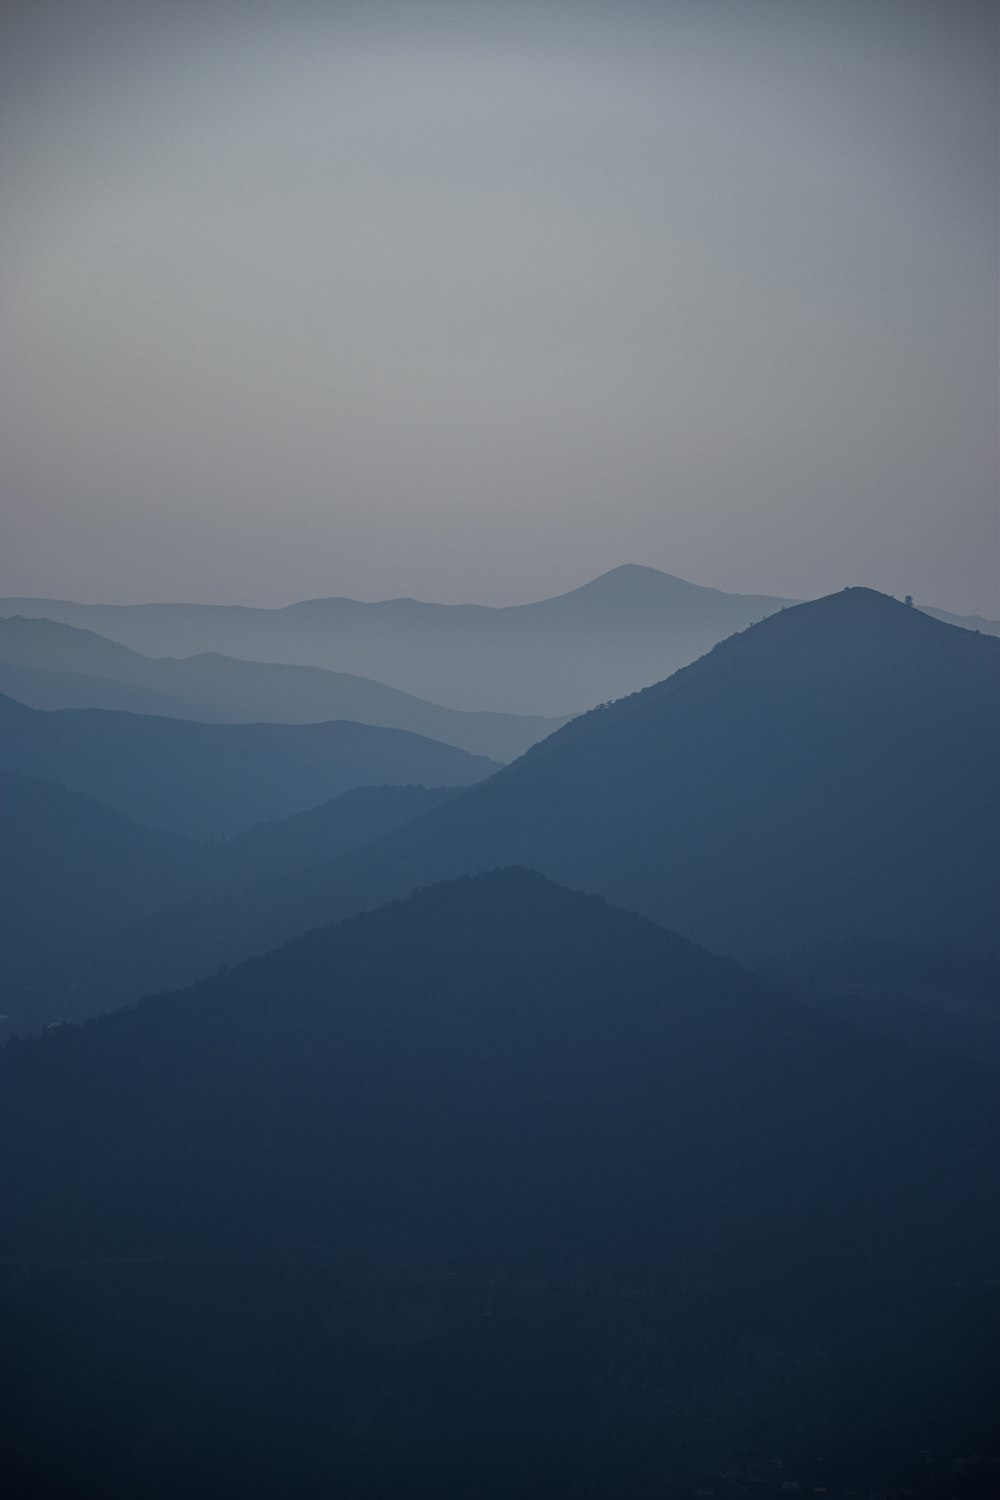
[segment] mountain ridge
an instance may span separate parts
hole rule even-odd
[[[446,801],[455,791],[411,786],[358,787],[303,813],[256,825],[228,839],[207,844],[139,824],[122,812],[55,783],[0,770],[0,898],[7,926],[1,956],[0,1038],[27,1034],[45,1025],[97,1015],[135,997],[107,967],[107,956],[134,957],[137,943],[147,970],[154,961],[174,965],[169,974],[172,988],[217,966],[208,957],[202,970],[189,952],[200,921],[209,929],[202,941],[225,962],[239,949],[225,946],[230,911],[252,908],[259,887],[263,901],[251,918],[266,941],[269,899],[287,902],[297,889],[299,875]]]
[[[212,650],[187,657],[148,657],[91,630],[46,618],[17,615],[0,619],[0,689],[36,708],[104,708],[214,723],[315,723],[343,719],[416,733],[498,761],[509,761],[559,724],[563,719],[470,712],[446,708],[361,676],[314,667],[244,661]]]
[[[805,872],[811,858],[786,801],[809,813],[836,863],[841,897],[860,920],[866,904],[850,888],[870,889],[872,910],[901,941],[912,936],[915,925],[901,894],[891,903],[867,870],[853,876],[844,834],[848,825],[879,868],[899,854],[877,846],[872,829],[884,826],[930,875],[933,839],[945,867],[960,872],[964,837],[970,861],[990,884],[978,893],[971,873],[964,878],[970,922],[980,941],[956,946],[987,946],[996,932],[990,897],[996,887],[997,857],[989,809],[996,806],[998,713],[994,711],[1000,644],[921,615],[874,591],[849,591],[789,610],[730,640],[662,683],[574,720],[458,801],[361,854],[350,877],[369,905],[401,893],[377,875],[380,857],[402,880],[407,858],[413,861],[412,885],[494,864],[520,862],[604,894],[713,946],[731,947],[736,934],[695,908],[678,871],[668,878],[673,908],[641,894],[646,878],[661,881],[669,875],[670,839],[683,835],[685,853],[705,893],[724,880],[735,828],[748,886],[733,902],[763,909],[753,894],[754,836],[767,848],[781,844],[767,817],[788,823],[788,846]],[[790,718],[791,735],[761,724],[749,767],[727,748],[727,736],[747,727],[759,720],[761,687]],[[681,793],[665,783],[652,746],[669,744],[703,824],[685,809]],[[657,794],[669,822],[648,828],[650,810],[627,794],[630,780]],[[832,706],[815,680],[817,664],[810,644],[825,636],[827,686],[838,695]],[[788,661],[761,662],[752,681],[742,674],[775,639],[788,647]],[[817,884],[823,871],[810,877],[817,938],[825,927]],[[876,657],[867,627],[873,618],[890,623]],[[675,710],[683,694],[686,721],[694,707],[706,725],[697,735]],[[849,650],[841,650],[837,621],[854,620]],[[781,940],[773,912],[759,941]],[[953,708],[960,745],[939,720]],[[717,799],[727,786],[731,819],[728,828]],[[752,941],[753,921],[746,917],[736,946]],[[722,873],[714,873],[704,843],[718,849]],[[809,701],[817,722],[800,719],[801,701]],[[901,778],[901,766],[912,767],[913,789]],[[567,766],[579,747],[584,751],[571,776]],[[950,764],[956,767],[952,781],[937,783]],[[921,741],[933,745],[933,760],[921,755]],[[955,897],[952,920],[965,932]],[[807,909],[799,890],[791,910]],[[881,739],[871,743],[871,724],[878,724]],[[981,793],[987,803],[975,812],[973,799]],[[951,819],[940,810],[942,795],[948,800]],[[718,687],[728,709],[712,701]],[[709,761],[722,781],[710,783]],[[635,739],[635,724],[652,734]],[[915,631],[925,644],[912,650]]]
[[[108,1239],[108,1223],[90,1196],[86,1221],[63,1230],[94,1253],[131,1254],[196,1245],[245,1234],[245,1215],[216,1204],[191,1218],[189,1191],[118,1195],[143,1154],[176,1182],[174,1151],[198,1152],[185,1169],[200,1178],[226,1170],[231,1149],[254,1158],[260,1130],[277,1142],[309,1135],[309,1155],[358,1151],[353,1171],[365,1165],[370,1130],[386,1132],[386,1148],[407,1161],[416,1136],[427,1138],[402,1178],[389,1171],[418,1235],[450,1233],[441,1222],[431,1229],[425,1192],[444,1205],[456,1186],[433,1166],[440,1148],[478,1200],[532,1199],[541,1183],[569,1215],[561,1231],[589,1243],[590,1231],[571,1206],[582,1180],[619,1181],[613,1196],[626,1218],[603,1214],[601,1236],[648,1234],[644,1183],[652,1133],[654,1156],[666,1152],[672,1184],[696,1216],[672,1213],[654,1236],[657,1259],[670,1242],[683,1257],[706,1254],[703,1223],[714,1196],[697,1177],[725,1177],[727,1214],[749,1215],[743,1235],[729,1232],[710,1254],[717,1275],[745,1261],[749,1241],[784,1242],[782,1264],[802,1251],[832,1266],[845,1243],[835,1228],[843,1207],[815,1182],[795,1199],[823,1228],[802,1225],[789,1240],[784,1224],[760,1216],[761,1193],[777,1206],[793,1178],[820,1171],[821,1154],[798,1141],[791,1159],[772,1156],[775,1141],[788,1139],[783,1115],[806,1117],[833,1150],[870,1162],[877,1147],[868,1123],[885,1132],[901,1102],[927,1133],[952,1075],[978,1079],[977,1095],[992,1087],[989,1072],[917,1058],[801,1009],[731,962],[639,916],[516,867],[425,887],[406,899],[314,932],[193,987],[22,1046],[0,1058],[8,1115],[35,1078],[61,1092],[60,1114],[73,1113],[72,1088],[92,1089],[96,1069],[126,1089],[127,1109],[139,1119],[149,1111],[154,1134],[126,1132],[102,1104],[94,1123],[101,1138],[117,1136],[118,1169],[102,1172],[98,1193],[137,1226],[152,1213],[140,1235]],[[90,1148],[82,1131],[69,1147],[55,1118],[44,1123],[32,1148],[53,1178],[71,1179]],[[348,1184],[313,1169],[280,1191],[279,1221],[306,1182],[335,1212],[321,1236],[343,1221],[336,1199]],[[514,1216],[504,1231],[491,1208],[488,1234],[475,1253],[537,1253],[536,1226],[524,1232]],[[15,1176],[30,1201],[41,1190],[43,1217],[13,1213],[46,1253],[60,1253],[46,1226],[51,1187],[31,1181],[19,1164]],[[881,1075],[891,1095],[895,1073],[943,1080],[923,1099],[910,1083],[890,1106],[871,1090],[871,1078]],[[245,1118],[274,1096],[260,1085],[260,1063],[287,1097],[274,1124],[250,1128]],[[928,1163],[911,1147],[907,1188],[926,1215],[934,1201],[921,1177]],[[878,1237],[899,1236],[898,1193],[877,1212]],[[176,1145],[165,1151],[161,1107],[146,1100],[151,1087],[171,1110]],[[698,1172],[691,1178],[676,1151],[680,1139],[698,1140]],[[956,1253],[941,1225],[922,1251],[932,1259]],[[756,1142],[716,1153],[714,1139],[749,1129]],[[766,1164],[772,1180],[738,1184],[741,1167]],[[554,1149],[567,1171],[561,1174],[524,1153]],[[550,1103],[556,1064],[574,1102]],[[777,1116],[759,1107],[763,1079],[781,1105]],[[877,1148],[898,1165],[896,1124]],[[869,1218],[867,1247],[854,1246],[860,1269],[872,1247],[875,1218]],[[350,1233],[383,1236],[379,1214]],[[350,1116],[359,1109],[371,1121],[359,1136]],[[221,1156],[211,1141],[221,1130],[230,1142]],[[316,1109],[329,1114],[333,1135],[320,1129]],[[647,1112],[675,1121],[665,1134]],[[686,1113],[702,1123],[676,1133]],[[7,1157],[18,1132],[2,1132]],[[230,1074],[224,1087],[213,1075],[220,1065]],[[238,1178],[221,1195],[240,1198]],[[632,1104],[609,1104],[625,1088]],[[573,1120],[590,1146],[579,1150]],[[870,1217],[878,1201],[863,1190]],[[822,1079],[822,1103],[810,1098]]]
[[[766,596],[730,596],[636,565],[625,565],[560,596],[513,606],[445,605],[404,598],[366,603],[341,596],[300,601],[271,609],[237,605],[78,605],[63,601],[0,600],[0,614],[40,615],[92,629],[150,656],[187,656],[213,650],[236,658],[316,667],[363,676],[453,709],[561,717],[661,678],[736,628],[786,602]]]
[[[75,975],[64,992],[98,1005],[101,989],[119,1005],[292,938],[300,931],[406,896],[413,888],[500,865],[522,864],[631,908],[712,948],[781,971],[783,958],[811,946],[865,939],[983,953],[999,945],[993,891],[1000,892],[1000,788],[999,643],[932,620],[874,591],[852,590],[769,617],[662,682],[572,721],[491,778],[346,855],[232,897],[166,912],[101,949],[85,982]]]
[[[184,656],[211,651],[246,660],[317,667],[365,677],[451,709],[565,717],[656,682],[704,654],[721,639],[797,601],[770,595],[734,594],[696,584],[641,564],[623,564],[562,594],[518,605],[441,604],[404,598],[365,603],[338,595],[260,609],[243,605],[78,605],[64,601],[0,600],[0,614],[46,615],[99,631],[149,656]]]
[[[149,826],[201,838],[232,834],[263,820],[280,818],[309,809],[353,787],[386,783],[458,787],[495,771],[499,763],[412,733],[340,720],[317,724],[211,724],[98,709],[37,710],[0,695],[0,769],[36,775],[85,793]]]

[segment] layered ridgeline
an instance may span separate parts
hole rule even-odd
[[[447,606],[401,598],[372,604],[341,598],[309,600],[280,609],[206,605],[82,605],[65,601],[13,598],[0,600],[0,615],[40,616],[88,629],[152,657],[185,657],[209,651],[260,662],[294,663],[357,674],[453,708],[548,716],[572,714],[656,682],[710,650],[720,640],[794,601],[771,596],[739,595],[702,587],[651,568],[627,564],[563,595],[526,605],[495,608],[471,605]],[[983,619],[942,616],[952,622],[996,634],[1000,625]],[[455,740],[466,748],[497,754],[484,746]]]
[[[148,826],[200,838],[230,835],[260,821],[285,817],[317,805],[354,787],[387,784],[465,786],[497,770],[496,762],[414,734],[345,721],[304,725],[258,724],[208,724],[120,712],[93,710],[40,711],[0,696],[0,769],[36,776],[82,792]]]
[[[366,678],[317,668],[239,660],[212,652],[185,658],[150,658],[88,630],[41,618],[0,619],[0,692],[40,709],[100,708],[218,723],[315,723],[338,719],[405,730],[506,763],[560,725],[564,720],[485,712],[464,712],[438,706]]]
[[[8,1011],[14,977],[25,975],[30,991],[43,968],[158,909],[213,889],[200,846],[177,835],[144,827],[113,809],[60,785],[0,771],[0,907],[3,913],[3,940],[0,946],[0,975],[3,985],[2,1011]]]
[[[996,1270],[995,1150],[998,1098],[992,1077],[874,1042],[779,1000],[744,972],[643,920],[519,870],[443,886],[303,939],[194,988],[0,1053],[0,1252],[18,1262],[3,1287],[7,1472],[90,1480],[103,1494],[250,1493],[410,1493],[416,1450],[425,1493],[520,1493],[650,1494],[690,1451],[718,1463],[739,1444],[798,1440],[842,1462],[869,1444],[883,1458],[930,1441],[990,1450],[985,1331],[962,1342]]]
[[[98,1013],[159,989],[176,987],[330,920],[408,893],[415,885],[516,861],[614,898],[716,947],[763,964],[822,1004],[912,1037],[974,1053],[997,1046],[996,974],[998,863],[998,642],[941,624],[869,591],[852,590],[780,613],[649,692],[578,719],[498,775],[368,847],[222,896],[188,902],[122,931],[19,1001],[46,1020]]]
[[[1,615],[41,616],[88,629],[151,656],[186,656],[209,651],[262,662],[294,663],[361,675],[452,708],[550,716],[571,714],[656,681],[706,651],[721,638],[787,603],[770,597],[732,595],[696,586],[649,568],[626,565],[566,594],[528,605],[496,608],[473,605],[447,606],[403,598],[370,604],[343,598],[308,600],[279,610],[207,605],[108,606],[26,599],[0,600]]]
[[[1000,641],[943,624],[871,590],[853,589],[781,612],[726,642],[664,683],[575,720],[468,795],[364,852],[329,883],[332,914],[379,902],[416,884],[514,861],[602,894],[720,950],[746,955],[859,936],[981,950],[996,945],[1000,845]]]
[[[142,826],[111,808],[56,784],[0,771],[0,902],[3,912],[3,942],[0,948],[0,1041],[58,1020],[76,1019],[111,1008],[118,995],[105,962],[95,965],[94,953],[134,953],[135,933],[141,934],[145,966],[175,950],[170,935],[181,913],[190,924],[204,911],[247,910],[244,892],[255,889],[294,889],[293,875],[356,848],[455,796],[454,789],[411,786],[361,787],[288,819],[259,824],[227,840],[204,843]],[[196,963],[192,978],[214,967],[209,954],[204,969]],[[182,979],[191,967],[178,955]]]
[[[1000,644],[944,624],[870,591],[854,589],[776,614],[655,688],[575,720],[502,772],[365,848],[218,899],[185,903],[96,946],[83,967],[52,974],[38,999],[47,1019],[95,1013],[186,982],[334,918],[375,906],[434,880],[516,862],[614,899],[720,950],[770,964],[795,980],[815,970],[818,952],[828,969],[843,945],[878,954],[874,987],[880,991],[889,949],[911,968],[935,948],[981,954],[997,948],[997,894],[1000,883],[997,686]],[[925,998],[939,1017],[939,997],[972,1009],[958,1031],[972,1042],[997,1028],[981,997],[983,968],[967,995],[970,963],[944,953],[948,979]]]
[[[59,1256],[267,1250],[280,1230],[294,1231],[303,1249],[459,1266],[536,1268],[539,1251],[593,1266],[604,1262],[705,1277],[785,1275],[790,1266],[845,1275],[896,1265],[912,1276],[990,1270],[997,1205],[985,1188],[996,1146],[989,1124],[1000,1108],[990,1076],[912,1058],[778,998],[747,972],[638,917],[516,869],[443,884],[359,918],[319,930],[191,988],[3,1052],[3,1253]],[[967,1096],[953,1098],[948,1080],[969,1077]],[[796,1223],[782,1221],[783,1203],[797,1204]]]

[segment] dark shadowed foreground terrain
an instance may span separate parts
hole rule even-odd
[[[245,1496],[695,1496],[753,1484],[760,1499],[805,1492],[993,1500],[988,1455],[1000,1451],[998,1282],[997,894],[1000,887],[1000,644],[863,589],[775,613],[656,686],[578,718],[502,770],[427,739],[357,724],[217,725],[117,713],[38,712],[0,698],[0,889],[6,923],[0,982],[12,1029],[47,1029],[0,1051],[0,1472],[15,1500],[93,1492],[117,1500]],[[391,776],[454,786],[379,785]]]
[[[68,1475],[107,1494],[661,1494],[688,1469],[770,1438],[877,1471],[938,1440],[981,1449],[993,1442],[991,1305],[997,1274],[997,1089],[989,1071],[898,1048],[797,1008],[736,967],[628,913],[515,870],[446,885],[298,941],[183,993],[8,1048],[2,1059],[3,1296],[6,1463],[25,1493],[58,1493]]]

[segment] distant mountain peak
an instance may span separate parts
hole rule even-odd
[[[699,610],[758,604],[769,612],[796,601],[782,597],[766,595],[730,593],[708,585],[699,584],[651,566],[628,562],[611,569],[577,588],[544,603],[557,606],[568,599],[578,603],[583,600],[633,604],[637,603],[650,609],[665,608],[672,610]]]
[[[633,589],[639,587],[662,589],[698,590],[701,586],[651,566],[629,562],[621,564],[595,577],[571,592],[593,591],[607,589]]]
[[[626,562],[610,569],[592,579],[590,583],[599,583],[617,579],[628,581],[644,578],[668,579],[673,582],[687,582],[676,575],[672,575],[663,570],[647,565],[630,562]]]
[[[772,630],[779,631],[790,628],[789,622],[815,625],[828,622],[844,629],[851,622],[877,622],[882,626],[901,628],[916,635],[920,631],[927,637],[939,637],[943,622],[925,613],[917,607],[879,590],[864,585],[851,585],[816,599],[792,604],[761,621],[755,628],[767,624]],[[959,627],[947,626],[951,630]]]
[[[789,603],[716,644],[707,654],[670,678],[644,691],[654,697],[673,690],[670,683],[687,680],[718,663],[774,655],[775,659],[801,654],[810,659],[818,654],[844,662],[911,660],[916,665],[929,653],[950,649],[957,636],[961,649],[991,656],[997,644],[991,636],[980,636],[929,616],[920,609],[867,586],[847,586],[837,592],[802,603]]]

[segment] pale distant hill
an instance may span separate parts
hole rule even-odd
[[[502,762],[511,761],[566,720],[508,714],[464,712],[438,706],[366,678],[319,668],[240,660],[212,652],[185,658],[147,657],[90,630],[40,617],[0,618],[0,692],[40,709],[103,708],[217,723],[316,723],[340,719],[412,732]]]
[[[698,587],[650,568],[626,565],[566,594],[524,606],[438,605],[405,598],[370,604],[344,598],[308,600],[279,610],[207,605],[108,606],[25,599],[0,600],[0,615],[42,616],[95,631],[150,656],[188,656],[209,651],[261,662],[293,663],[361,675],[452,708],[550,715],[571,714],[657,681],[706,651],[720,639],[781,607],[787,601],[768,597],[731,595]]]
[[[944,622],[983,634],[995,636],[1000,636],[1000,621],[987,619],[979,615],[961,616],[929,606],[920,605],[919,608],[925,613]]]
[[[430,604],[406,598],[368,604],[346,598],[314,599],[278,609],[193,604],[83,605],[63,601],[21,598],[0,599],[0,615],[42,616],[94,631],[146,655],[184,657],[210,652],[257,662],[292,663],[366,677],[437,704],[459,709],[549,716],[570,715],[659,681],[708,651],[716,642],[796,601],[780,597],[734,594],[699,586],[652,568],[625,564],[566,594],[525,605],[502,607]],[[949,617],[950,622],[995,634],[1000,624]]]

